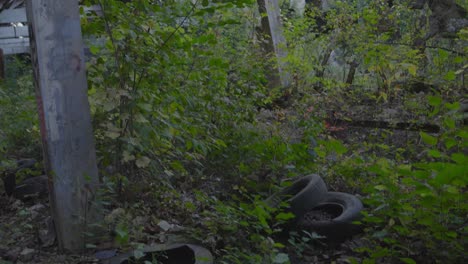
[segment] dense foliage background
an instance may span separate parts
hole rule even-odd
[[[439,28],[435,34],[432,20],[440,18],[432,5],[450,3],[458,9],[444,14],[463,24],[468,6],[467,1],[430,1],[418,9],[413,1],[325,1],[328,5],[308,3],[302,16],[290,8],[289,1],[280,2],[288,54],[286,62],[294,80],[290,87],[272,87],[269,81],[276,69],[276,57],[263,49],[268,37],[260,33],[258,9],[254,0],[216,1],[141,1],[87,0],[84,5],[100,5],[103,16],[83,12],[82,21],[83,32],[91,54],[88,59],[89,95],[102,180],[108,191],[104,199],[110,200],[109,211],[109,228],[114,230],[121,247],[134,247],[136,243],[150,240],[151,234],[147,227],[164,220],[185,227],[184,235],[201,242],[215,252],[220,263],[286,263],[308,252],[319,254],[324,250],[314,235],[297,234],[285,242],[274,240],[281,222],[288,217],[266,205],[261,201],[293,177],[313,172],[319,173],[332,189],[357,193],[365,203],[364,232],[352,248],[353,256],[346,257],[353,263],[462,263],[466,258],[467,238],[467,135],[466,124],[467,26],[452,32]],[[23,157],[40,158],[40,143],[31,71],[28,58],[8,58],[7,78],[0,85],[0,161],[4,164]],[[390,124],[401,122],[413,124],[429,123],[439,126],[439,131],[401,131],[388,127],[358,128],[333,124],[334,119],[355,120],[384,120]],[[134,219],[149,215],[142,224],[135,224]]]

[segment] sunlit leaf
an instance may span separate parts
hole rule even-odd
[[[416,264],[417,262],[410,258],[400,258],[400,259],[403,263],[410,264]]]
[[[432,146],[437,144],[438,140],[437,138],[430,135],[424,132],[420,132],[420,135],[424,143],[429,144],[427,145],[432,145]]]
[[[430,105],[433,106],[439,106],[442,102],[442,98],[439,96],[429,96],[428,99]]]
[[[145,168],[149,165],[151,161],[148,157],[144,156],[142,156],[138,158],[135,163],[137,167],[141,168]]]
[[[444,77],[444,79],[448,81],[452,81],[456,79],[456,73],[453,71],[449,71]]]

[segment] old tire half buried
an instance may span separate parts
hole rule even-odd
[[[328,192],[325,196],[323,200],[306,213],[298,222],[298,229],[310,232],[314,232],[327,237],[328,242],[340,242],[356,234],[360,231],[359,225],[352,223],[361,219],[361,212],[363,208],[362,202],[355,196],[347,193],[337,192]]]
[[[309,211],[322,201],[323,201],[327,193],[327,188],[322,178],[315,174],[311,174],[298,179],[289,186],[277,193],[269,197],[265,202],[271,207],[278,207],[282,201],[287,201],[290,205],[290,210],[299,220],[305,213]]]

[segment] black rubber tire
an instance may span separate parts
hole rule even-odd
[[[1,177],[4,185],[5,193],[9,196],[13,195],[17,186],[16,179],[16,173],[21,170],[26,169],[34,169],[37,163],[37,161],[33,159],[22,159],[17,161],[16,162],[16,168],[5,171],[3,177]]]
[[[275,208],[279,206],[281,202],[285,201],[290,203],[290,211],[298,218],[300,218],[307,212],[322,201],[327,193],[327,188],[322,178],[315,174],[311,174],[298,179],[292,183],[292,185],[285,188],[279,192],[269,197],[266,201],[267,205]]]
[[[38,162],[34,159],[22,159],[17,161],[17,170],[24,169],[33,169],[37,163]]]
[[[36,176],[25,180],[20,184],[18,184],[13,192],[13,196],[17,199],[23,200],[23,201],[29,197],[34,195],[43,196],[47,194],[48,192],[48,178],[45,174],[41,176]]]
[[[362,202],[355,196],[351,194],[339,192],[329,192],[324,196],[326,197],[299,220],[297,225],[298,229],[310,232],[315,232],[323,236],[326,236],[329,242],[340,242],[354,235],[360,231],[360,226],[352,222],[357,221],[362,217],[361,212],[363,208]],[[316,220],[308,218],[308,214],[319,211],[325,211],[335,216],[330,220]]]

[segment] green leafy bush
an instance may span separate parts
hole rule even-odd
[[[0,162],[6,159],[13,159],[29,157],[40,157],[40,139],[37,109],[31,68],[25,60],[11,56],[7,58],[8,65],[6,75],[6,79],[1,81],[0,88]]]
[[[249,42],[245,35],[236,35],[241,29],[240,25],[228,23],[235,14],[244,15],[241,11],[225,12],[236,6],[219,4],[216,11],[197,5],[192,6],[173,3],[151,5],[110,1],[100,1],[105,16],[84,22],[84,31],[100,41],[102,45],[92,44],[91,51],[96,55],[89,64],[90,96],[98,142],[98,150],[105,164],[115,164],[121,173],[128,175],[135,169],[151,169],[153,173],[171,178],[189,175],[202,169],[204,161],[209,153],[228,148],[227,142],[235,129],[251,119],[252,114],[264,91],[261,75],[261,65],[249,56]],[[234,35],[239,39],[217,38],[223,34]],[[226,29],[220,30],[211,27],[222,23]],[[138,13],[138,17],[129,17],[128,13]]]
[[[456,104],[443,104],[441,99],[431,98],[429,103],[445,112],[443,122],[445,132],[438,136],[421,132],[421,139],[425,145],[424,153],[427,155],[421,161],[408,164],[400,163],[384,158],[365,161],[357,159],[348,160],[349,164],[354,169],[346,171],[348,176],[343,176],[356,187],[356,177],[349,176],[358,174],[360,179],[357,184],[367,196],[365,202],[368,208],[363,221],[366,227],[367,239],[373,242],[373,246],[360,248],[359,252],[366,252],[369,257],[365,263],[388,261],[411,263],[426,262],[429,258],[438,263],[461,263],[466,260],[464,251],[468,242],[466,238],[468,234],[465,221],[468,212],[466,188],[468,184],[468,160],[465,153],[467,136],[466,127],[455,126],[455,118],[456,112],[451,111],[457,108]]]

